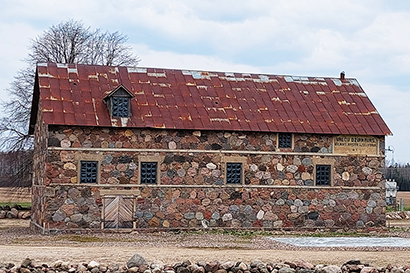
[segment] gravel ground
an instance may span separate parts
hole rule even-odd
[[[42,235],[33,233],[27,226],[29,221],[15,220],[0,220],[0,262],[7,262],[20,263],[23,259],[28,257],[39,263],[51,263],[58,260],[68,261],[74,263],[87,262],[94,260],[103,263],[115,263],[125,264],[133,254],[140,253],[149,261],[159,260],[166,263],[173,263],[187,259],[193,262],[218,260],[219,261],[242,261],[248,263],[256,258],[266,262],[271,261],[275,262],[284,261],[295,262],[303,260],[316,264],[330,264],[341,265],[349,259],[358,259],[376,266],[385,266],[389,264],[404,265],[410,265],[410,248],[383,247],[337,248],[319,247],[297,247],[274,241],[263,235],[252,236],[215,233],[197,233],[193,232],[175,233],[101,233],[90,235]],[[410,233],[406,232],[388,233],[389,236],[410,237]],[[279,233],[272,236],[289,236],[289,233]],[[4,221],[10,221],[6,225]]]

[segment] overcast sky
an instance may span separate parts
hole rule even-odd
[[[387,146],[394,146],[394,161],[401,163],[410,163],[410,66],[410,1],[406,0],[342,0],[251,0],[161,0],[155,1],[109,0],[72,0],[68,1],[42,0],[0,0],[0,99],[7,99],[7,89],[19,69],[25,66],[24,59],[27,55],[30,40],[52,26],[71,19],[82,21],[84,25],[113,32],[119,30],[129,37],[128,43],[142,60],[139,66],[150,67],[260,73],[286,75],[338,77],[342,70],[346,71],[346,77],[356,77],[392,131],[395,136],[387,137]],[[392,153],[388,152],[388,160],[391,161]]]

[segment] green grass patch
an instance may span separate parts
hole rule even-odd
[[[207,233],[210,234],[217,234],[234,236],[245,240],[249,240],[259,236],[282,237],[370,237],[374,236],[373,234],[365,233],[354,231],[349,231],[345,232],[341,231],[312,232],[288,232],[274,231],[252,230],[230,230],[216,229],[214,230],[200,231],[178,232],[179,234],[187,236],[190,235],[199,235]],[[379,234],[376,236],[384,236],[383,234]]]
[[[19,205],[25,209],[31,208],[31,202],[0,202],[0,206],[4,206],[3,207],[8,205],[8,206],[12,207],[16,205]]]
[[[223,230],[222,233],[230,235],[247,239],[251,239],[257,236],[272,236],[272,233],[268,231],[260,231],[242,230]]]
[[[386,212],[391,212],[400,211],[400,207],[398,206],[394,207],[396,206],[387,206],[386,208]],[[410,211],[410,206],[404,206],[403,209],[403,211]]]
[[[31,238],[25,238],[23,239],[17,238],[12,241],[13,244],[25,244],[29,242],[33,244],[39,243],[43,243],[45,241],[51,241],[59,245],[63,245],[68,242],[79,243],[88,243],[111,242],[122,242],[126,243],[139,242],[144,242],[149,240],[139,239],[128,238],[114,237],[98,237],[98,235],[94,236],[84,235],[76,235],[72,234],[70,235],[59,235],[43,237],[39,238],[35,237]]]
[[[410,211],[410,206],[404,206],[403,209],[403,211]]]
[[[176,231],[173,233],[178,234],[179,234],[185,237],[186,236],[192,235],[213,234],[229,235],[245,239],[251,239],[257,236],[272,236],[273,234],[272,232],[266,231],[257,230],[251,231],[253,230],[233,230],[227,229],[229,230],[219,229],[213,229],[209,230],[205,230],[185,231]]]
[[[406,227],[388,227],[388,231],[391,232],[409,232],[410,230],[410,228]]]

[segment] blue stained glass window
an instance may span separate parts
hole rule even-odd
[[[129,98],[125,97],[112,97],[112,116],[115,117],[128,117],[129,115]]]
[[[157,162],[141,162],[141,168],[140,172],[141,172],[140,176],[141,180],[141,184],[156,184],[157,182],[157,166],[158,166]]]
[[[226,180],[227,184],[241,184],[242,178],[242,163],[226,163]]]
[[[290,133],[279,133],[278,138],[278,148],[292,148],[292,134]]]
[[[321,185],[330,186],[331,184],[331,165],[316,165],[316,185]]]
[[[80,174],[80,183],[97,183],[98,171],[98,161],[81,161]]]

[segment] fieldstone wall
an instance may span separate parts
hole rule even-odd
[[[15,205],[12,207],[11,207],[7,205],[5,206],[0,206],[0,219],[6,219],[4,218],[13,219],[26,219],[30,218],[31,214],[30,209],[24,209],[19,205]]]
[[[280,229],[310,229],[325,228],[330,229],[355,228],[371,230],[385,226],[385,203],[379,190],[341,189],[326,189],[294,187],[290,188],[210,188],[186,187],[180,188],[146,187],[134,187],[130,189],[118,188],[126,197],[128,189],[132,191],[134,195],[127,194],[134,198],[135,210],[132,217],[136,228],[163,229],[187,229],[232,228],[236,229],[249,228]],[[84,228],[99,229],[101,225],[101,216],[104,197],[100,188],[94,187],[58,186],[54,188],[48,188],[49,192],[45,205],[46,218],[44,219],[50,229],[71,229]]]
[[[314,186],[314,164],[321,158],[329,158],[328,162],[334,165],[333,186],[369,186],[373,187],[379,185],[383,179],[381,169],[384,165],[383,157],[349,156],[330,156],[332,138],[328,136],[304,135],[295,136],[295,147],[294,152],[299,154],[258,153],[256,152],[276,151],[276,134],[202,132],[196,131],[177,131],[104,128],[81,128],[73,130],[63,127],[51,128],[48,141],[50,147],[57,147],[62,149],[49,150],[47,158],[47,171],[45,185],[52,183],[77,183],[78,169],[78,162],[95,154],[95,159],[101,158],[101,184],[138,184],[138,157],[142,155],[158,156],[161,174],[160,184],[167,185],[224,185],[224,163],[230,160],[223,157],[235,156],[244,157],[245,185],[285,185]],[[135,149],[160,149],[156,152],[121,151],[121,148],[131,147]],[[174,152],[179,149],[204,149],[203,152]],[[63,148],[97,148],[96,151],[66,150]],[[119,150],[111,151],[97,150],[100,148],[116,148]],[[221,150],[228,151],[245,151],[242,153],[220,152]],[[310,152],[299,152],[304,147]]]
[[[47,229],[55,230],[58,229],[76,229],[81,228],[96,229],[100,229],[101,225],[102,211],[102,200],[98,190],[90,187],[57,186],[55,187],[46,187],[44,195],[44,211],[45,213],[43,221]]]
[[[39,227],[43,225],[44,213],[44,202],[43,204],[44,196],[44,181],[46,178],[46,168],[45,163],[47,160],[47,140],[48,134],[47,127],[44,123],[42,111],[38,111],[37,116],[37,121],[34,132],[34,144],[33,161],[32,196],[32,224]],[[41,102],[39,102],[39,109],[41,109]]]
[[[71,128],[60,126],[49,126],[45,175],[42,188],[33,193],[41,195],[42,213],[40,223],[50,229],[99,229],[103,220],[104,196],[111,192],[134,198],[133,222],[136,229],[259,228],[271,229],[278,228],[322,228],[337,229],[341,228],[370,229],[385,227],[385,208],[383,178],[381,169],[384,165],[383,156],[352,156],[332,155],[332,135],[294,135],[294,149],[277,150],[276,145],[277,133],[216,132],[126,129],[122,128]],[[139,185],[138,173],[140,157],[149,157],[158,159],[160,171],[158,185]],[[79,164],[80,160],[97,160],[99,164],[99,183],[95,185],[78,184]],[[225,164],[232,158],[243,160],[244,185],[225,185]],[[315,186],[315,164],[332,164],[332,186]],[[380,137],[380,146],[385,144]]]
[[[385,226],[384,203],[380,198],[380,194],[376,191],[348,190],[335,189],[329,190],[324,189],[282,188],[269,189],[263,188],[241,189],[226,188],[204,189],[194,189],[186,188],[178,189],[144,188],[137,200],[135,217],[139,228],[157,227],[188,228],[204,228],[215,227],[238,228],[317,228],[321,227],[332,228],[355,227],[359,228],[379,226]]]
[[[79,148],[124,148],[147,149],[182,149],[205,150],[222,150],[263,151],[276,151],[277,133],[237,132],[201,131],[167,130],[143,129],[110,128],[84,127],[75,128],[64,126],[50,126],[50,133],[48,139],[48,143],[49,147],[61,147],[66,148],[70,147]],[[295,134],[294,139],[295,145],[294,152],[309,152],[332,153],[332,135]]]
[[[244,185],[271,185],[314,186],[314,169],[315,161],[320,160],[321,156],[311,155],[304,155],[250,154],[242,153],[236,154],[215,152],[211,153],[204,152],[198,153],[172,152],[162,151],[156,153],[152,152],[90,151],[50,150],[48,154],[46,175],[44,184],[77,183],[79,161],[87,159],[101,160],[101,177],[100,184],[138,184],[138,168],[139,156],[152,156],[157,157],[160,165],[160,184],[165,185],[224,185],[224,170],[225,162],[229,162],[228,157],[244,157]],[[360,157],[353,156],[345,157],[329,157],[328,162],[334,165],[333,186],[340,186],[355,187],[379,186],[383,180],[383,176],[380,170],[381,166],[380,158]]]

